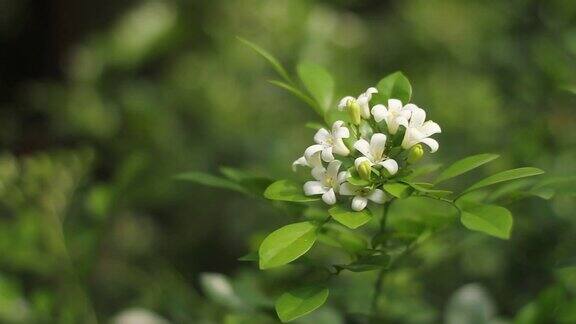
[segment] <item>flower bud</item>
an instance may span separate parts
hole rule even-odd
[[[418,162],[422,157],[424,155],[424,151],[422,146],[421,144],[417,144],[411,147],[408,153],[407,162],[411,164]]]
[[[370,162],[366,161],[363,162],[359,164],[357,169],[358,173],[362,179],[368,180],[370,179],[371,171],[371,167]]]
[[[361,108],[357,101],[353,99],[350,99],[347,104],[347,110],[351,118],[353,124],[358,125],[360,124],[361,120]]]

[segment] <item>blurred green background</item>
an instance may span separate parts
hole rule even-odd
[[[452,185],[456,189],[487,173],[529,165],[547,170],[548,176],[573,176],[576,171],[576,1],[569,0],[518,0],[502,1],[456,0],[367,1],[359,0],[211,0],[138,1],[0,0],[0,323],[8,323],[220,323],[276,323],[272,303],[282,289],[305,274],[288,271],[259,272],[254,265],[236,260],[253,248],[265,233],[292,220],[259,198],[172,180],[174,175],[189,170],[216,172],[222,165],[273,178],[291,177],[291,162],[299,157],[314,133],[303,125],[317,116],[296,99],[265,81],[274,77],[273,69],[234,37],[242,36],[268,49],[290,68],[303,59],[324,65],[337,78],[337,96],[356,95],[388,73],[402,69],[414,86],[414,101],[442,126],[441,149],[427,160],[431,163],[446,163],[474,153],[501,153],[502,159]],[[548,201],[533,197],[510,206],[516,217],[511,241],[503,241],[469,232],[458,226],[425,246],[407,266],[386,277],[384,312],[388,323],[576,323],[576,224],[574,187],[568,187]],[[360,314],[368,302],[375,273],[345,275],[329,303],[316,313],[301,319],[300,323],[365,323]]]

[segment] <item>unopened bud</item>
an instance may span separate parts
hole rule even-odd
[[[357,169],[358,173],[362,179],[369,180],[371,175],[371,166],[370,162],[366,161],[363,162],[359,164]]]
[[[350,116],[353,124],[358,125],[360,124],[361,120],[361,108],[357,101],[353,99],[350,99],[347,104],[347,109]]]
[[[422,145],[420,144],[416,144],[410,149],[408,153],[407,162],[411,164],[418,162],[422,157],[424,155],[424,151]]]

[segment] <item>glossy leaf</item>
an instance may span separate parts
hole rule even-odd
[[[409,81],[403,73],[398,71],[387,76],[378,82],[377,86],[378,92],[375,96],[377,103],[387,104],[388,99],[392,98],[401,100],[404,105],[409,102],[411,98],[412,92],[412,88]]]
[[[300,63],[297,67],[297,72],[299,77],[308,91],[320,106],[322,116],[326,110],[327,111],[332,102],[334,89],[334,81],[331,75],[322,67],[316,64],[310,63]]]
[[[328,212],[334,219],[348,228],[355,229],[369,222],[372,217],[371,212],[367,209],[358,212],[356,211],[349,210],[340,206],[335,206],[330,208]]]
[[[280,296],[276,302],[275,307],[278,316],[282,322],[288,322],[305,315],[313,311],[323,305],[326,301],[330,292],[326,287],[320,286],[310,286],[293,290],[285,293]]]
[[[498,158],[500,155],[492,154],[477,154],[479,155],[470,156],[457,161],[448,167],[436,178],[435,183],[437,184],[460,175],[464,173],[468,172]]]
[[[310,222],[302,222],[288,225],[287,225],[273,232],[266,237],[260,246],[259,251],[259,263],[260,269],[267,269],[284,265],[298,258],[304,254],[312,247],[316,240],[317,236],[317,226]]]
[[[306,202],[315,201],[319,199],[318,197],[310,196],[305,196],[303,192],[302,186],[296,183],[286,180],[280,180],[271,184],[264,192],[264,197],[271,200],[287,201],[294,202]]]
[[[323,226],[323,231],[319,234],[318,239],[321,242],[334,247],[341,248],[345,250],[350,253],[355,253],[359,251],[363,250],[367,248],[367,242],[366,238],[355,231],[353,231],[339,224],[333,223],[331,224],[329,223]]]
[[[493,205],[485,205],[473,203],[460,204],[462,210],[461,219],[462,224],[467,228],[474,231],[478,231],[502,239],[509,239],[513,224],[512,214],[504,207]]]
[[[464,191],[462,194],[475,190],[499,183],[512,180],[533,176],[542,174],[545,172],[540,169],[532,167],[523,167],[521,168],[513,169],[501,172],[488,177],[476,183]]]
[[[293,83],[286,70],[278,60],[270,53],[259,46],[243,38],[239,37],[238,38],[241,42],[248,46],[260,55],[269,62],[274,69],[283,79],[289,83]]]
[[[395,197],[400,199],[409,197],[413,190],[409,185],[402,183],[386,183],[383,185],[383,189],[390,194]]]

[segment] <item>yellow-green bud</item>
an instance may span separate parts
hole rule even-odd
[[[369,180],[371,175],[371,167],[370,162],[366,161],[363,162],[359,164],[357,169],[358,173],[362,179]]]
[[[358,125],[360,124],[361,120],[361,108],[358,103],[354,99],[350,99],[347,104],[347,109],[350,116],[353,124]]]
[[[421,144],[416,144],[410,149],[408,153],[407,162],[411,164],[415,163],[421,159],[424,154],[424,150]]]

